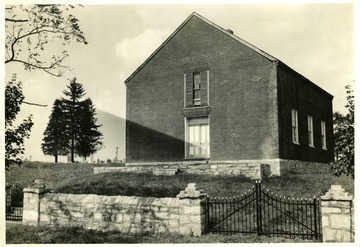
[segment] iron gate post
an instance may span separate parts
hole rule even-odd
[[[313,201],[314,218],[314,225],[315,239],[318,239],[318,235],[317,222],[318,222],[317,217],[317,207],[316,198],[314,198]]]
[[[209,200],[210,200],[209,196],[206,196],[205,205],[205,215],[206,219],[205,222],[205,233],[208,233],[210,229],[210,219],[209,204],[210,203]]]
[[[260,181],[256,181],[256,218],[257,234],[259,237],[262,233],[261,224],[262,219],[260,218],[262,217],[261,212],[261,186]]]

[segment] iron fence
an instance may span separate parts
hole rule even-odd
[[[274,194],[267,190],[262,186],[260,182],[256,182],[255,186],[250,190],[245,193],[238,196],[224,198],[208,197],[206,207],[207,231],[215,233],[257,233],[258,235],[279,236],[288,236],[293,237],[297,236],[308,239],[321,239],[321,225],[320,206],[319,199],[302,199],[288,198]]]

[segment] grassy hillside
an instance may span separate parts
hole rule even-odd
[[[233,177],[227,176],[221,177],[217,177],[202,175],[196,175],[182,174],[174,176],[154,176],[150,174],[136,174],[109,173],[74,179],[70,181],[66,184],[57,188],[57,191],[63,193],[89,194],[110,195],[145,196],[160,197],[175,197],[181,190],[185,189],[188,183],[196,183],[198,188],[202,189],[211,196],[220,197],[227,197],[239,195],[251,189],[254,185],[254,181],[243,177]],[[294,175],[287,177],[275,177],[264,180],[261,184],[272,192],[282,196],[300,198],[307,198],[318,197],[325,194],[332,184],[340,184],[349,192],[353,193],[354,189],[353,180],[346,177],[337,178],[329,174],[319,174],[315,175]]]
[[[93,165],[87,164],[56,164],[36,163],[26,163],[21,167],[13,167],[10,171],[6,173],[6,182],[19,182],[26,186],[31,184],[34,179],[43,179],[49,189],[55,189],[59,192],[63,193],[113,195],[145,196],[160,197],[174,197],[190,183],[196,183],[199,188],[202,189],[211,196],[221,197],[226,196],[235,196],[250,190],[254,185],[254,181],[243,177],[226,177],[198,175],[179,174],[175,176],[154,176],[151,174],[136,174],[108,173],[93,175]],[[335,177],[329,173],[323,173],[319,174],[290,174],[286,176],[268,178],[262,181],[263,186],[276,194],[289,197],[302,198],[307,198],[318,197],[325,194],[332,184],[340,184],[347,192],[354,193],[354,180],[345,176]]]
[[[107,112],[101,110],[97,110],[98,123],[101,124],[100,130],[103,134],[103,148],[93,156],[103,160],[110,159],[114,159],[116,154],[116,147],[118,147],[118,159],[122,161],[125,157],[125,122],[126,120],[120,117]]]
[[[93,164],[82,164],[76,163],[72,164],[68,163],[57,163],[29,162],[25,162],[20,166],[15,166],[11,167],[9,171],[5,173],[6,183],[19,183],[25,186],[30,186],[35,179],[42,179],[45,181],[47,188],[52,189],[57,187],[68,182],[75,178],[90,176],[93,174]]]

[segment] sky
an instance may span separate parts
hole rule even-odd
[[[44,131],[48,122],[54,100],[63,96],[62,92],[74,76],[83,85],[88,97],[92,99],[96,108],[122,118],[126,118],[125,104],[126,90],[124,82],[165,39],[194,11],[223,28],[233,30],[234,34],[280,60],[334,96],[333,109],[342,113],[346,113],[345,107],[346,101],[345,85],[354,83],[354,11],[352,3],[262,4],[233,4],[210,3],[205,4],[132,4],[102,4],[86,4],[76,7],[73,13],[80,21],[80,25],[89,44],[85,45],[74,43],[66,47],[70,55],[65,64],[73,68],[60,79],[39,71],[25,72],[20,65],[10,64],[5,65],[5,78],[9,78],[15,70],[23,84],[23,91],[27,101],[49,105],[45,108],[23,105],[19,118],[32,114],[35,125],[32,130],[33,137],[26,141],[26,157],[32,156],[33,160],[50,160],[54,158],[42,156],[39,137]],[[52,49],[58,49],[55,45]]]

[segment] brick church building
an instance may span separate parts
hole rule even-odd
[[[249,162],[270,165],[273,175],[279,175],[283,166],[294,164],[325,163],[332,161],[334,152],[332,113],[332,96],[315,84],[277,59],[238,37],[231,31],[220,27],[196,13],[192,13],[163,43],[125,82],[127,90],[126,159],[129,164],[174,164],[237,164]]]

